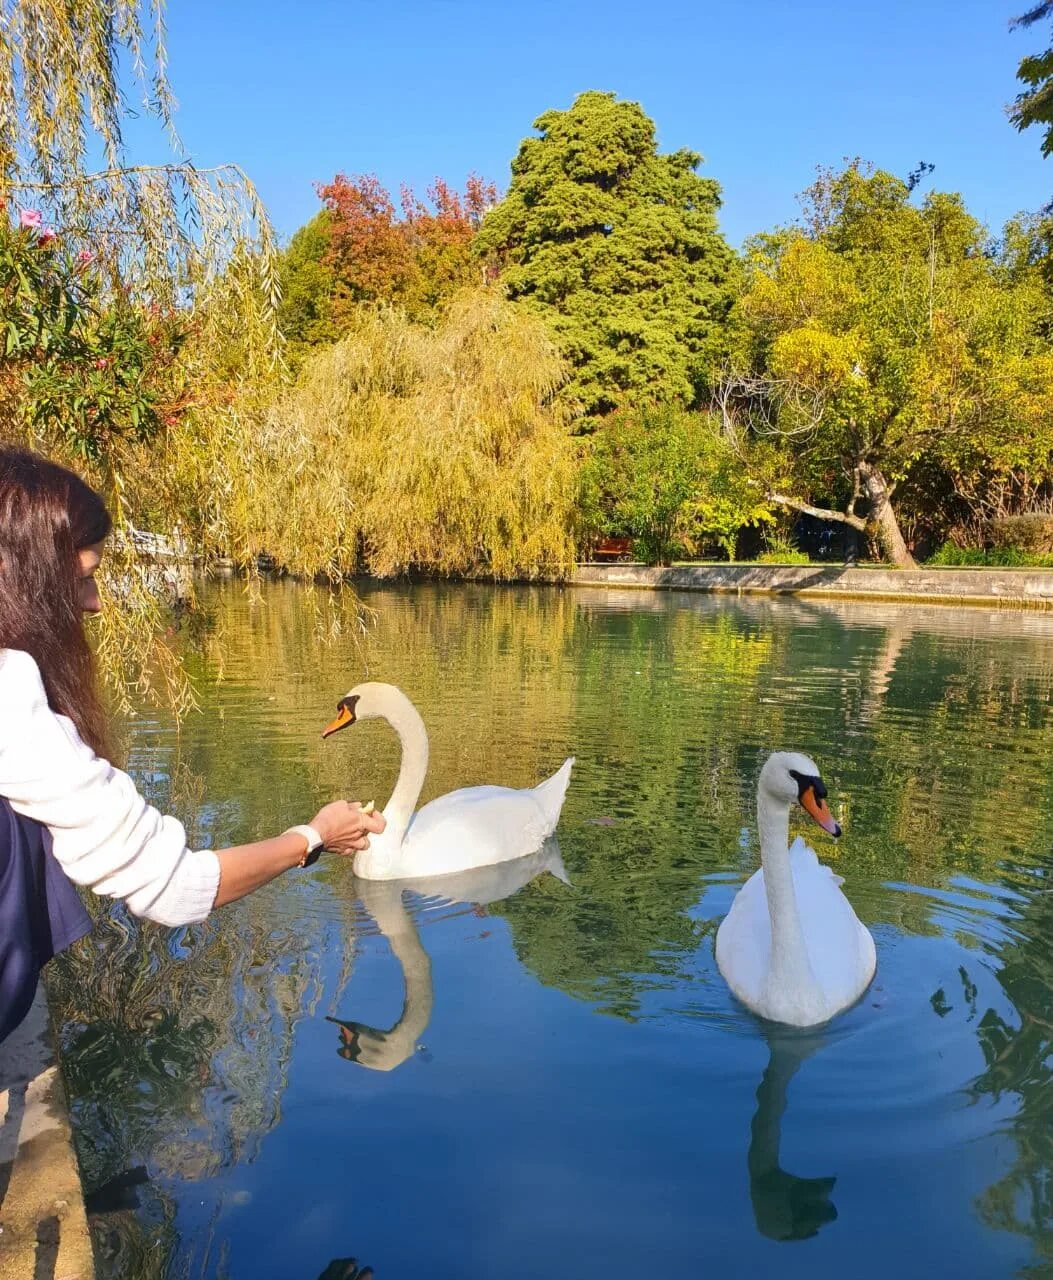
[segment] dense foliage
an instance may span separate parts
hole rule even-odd
[[[1026,56],[1019,65],[1016,77],[1026,86],[1018,96],[1010,110],[1010,117],[1017,128],[1021,130],[1036,125],[1043,129],[1042,153],[1047,157],[1053,154],[1053,44],[1042,53]],[[1028,27],[1048,19],[1053,21],[1053,0],[1040,0],[1032,8],[1015,20],[1013,25]]]
[[[473,254],[473,242],[484,212],[497,199],[494,185],[472,176],[461,194],[442,179],[436,179],[423,202],[404,186],[398,206],[375,177],[367,175],[350,178],[339,173],[330,183],[318,186],[325,207],[293,236],[279,263],[282,298],[279,315],[293,365],[297,368],[312,347],[334,341],[355,324],[358,311],[364,304],[393,304],[417,322],[433,323],[449,300],[463,287],[483,282],[486,272]]]
[[[805,224],[753,240],[749,252],[749,284],[739,304],[740,356],[725,378],[724,403],[730,425],[777,438],[792,464],[799,505],[815,501],[842,507],[840,515],[862,524],[860,501],[884,554],[899,564],[910,561],[898,514],[905,511],[915,533],[947,534],[1045,495],[1053,475],[1053,357],[1047,335],[1050,299],[1033,254],[1033,228],[1017,222],[1001,244],[992,244],[957,196],[933,192],[919,204],[912,202],[910,184],[882,171],[868,172],[856,163],[839,173],[824,173],[807,194]]]
[[[540,135],[524,140],[512,165],[512,181],[506,197],[487,215],[478,237],[479,252],[495,257],[508,295],[545,318],[576,371],[570,390],[590,420],[622,405],[657,401],[694,402],[720,349],[721,326],[731,300],[735,257],[717,229],[719,184],[696,173],[702,157],[685,149],[667,155],[657,151],[654,123],[636,103],[618,101],[613,94],[591,92],[580,95],[567,111],[546,111],[534,124]]]
[[[757,483],[748,476],[717,423],[707,416],[666,406],[656,409],[624,410],[614,415],[589,441],[590,448],[582,473],[582,517],[587,529],[597,535],[632,535],[640,555],[650,563],[668,564],[672,556],[697,554],[719,547],[729,558],[733,556],[737,534],[746,526],[771,520],[770,510]]]
[[[206,467],[222,486],[222,511],[187,513],[203,537],[210,519],[222,520],[232,553],[245,561],[263,555],[302,575],[337,577],[363,570],[383,576],[412,570],[505,577],[562,571],[572,560],[573,456],[558,391],[566,376],[562,360],[540,322],[517,311],[490,290],[474,290],[457,295],[436,325],[415,325],[397,309],[361,309],[339,342],[320,351],[306,363],[298,381],[258,407],[252,430],[242,431],[233,417],[226,434],[210,431]],[[175,441],[178,456],[195,457],[195,440],[183,435]],[[190,476],[187,491],[202,492],[202,483]]]
[[[42,224],[40,210],[25,210],[17,227],[0,222],[0,310],[4,323],[0,379],[0,397],[8,423],[20,422],[28,433],[57,433],[76,456],[96,461],[115,439],[126,437],[142,442],[153,438],[176,407],[166,403],[165,378],[184,338],[183,320],[173,312],[137,303],[120,292],[105,292],[97,263],[89,251],[72,252],[55,232]]]
[[[279,321],[291,357],[297,365],[311,347],[334,341],[340,335],[334,317],[335,272],[327,259],[331,218],[328,209],[323,209],[295,233],[280,258],[279,275],[281,294]]]
[[[428,192],[429,202],[420,201],[409,188],[402,188],[399,217],[390,196],[373,177],[351,181],[340,174],[320,191],[330,215],[328,258],[337,280],[338,303],[346,307],[365,301],[391,301],[399,304],[414,318],[428,315],[436,306],[478,275],[472,262],[471,245],[484,212],[497,196],[495,187],[476,178],[470,178],[463,196],[452,189],[446,182],[438,178]]]

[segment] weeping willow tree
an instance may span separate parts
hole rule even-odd
[[[173,433],[174,484],[186,494],[203,490],[189,469],[204,468],[213,479],[209,503],[193,515],[240,561],[266,555],[292,573],[334,579],[362,570],[382,577],[413,570],[469,576],[528,577],[565,569],[574,559],[571,519],[575,490],[574,447],[559,391],[567,376],[564,363],[542,324],[485,290],[460,294],[435,328],[415,325],[396,309],[361,310],[343,340],[309,359],[297,383],[257,406],[255,427],[247,433],[243,408],[213,416],[207,439],[183,440]]]
[[[108,265],[115,283],[156,303],[186,297],[186,291],[222,274],[235,251],[254,245],[259,287],[255,298],[245,291],[243,300],[259,307],[276,303],[273,243],[269,223],[252,184],[235,164],[200,170],[184,158],[174,124],[172,94],[168,83],[163,0],[65,0],[2,0],[0,7],[0,185],[8,210],[32,205],[48,213],[52,227],[80,241]],[[159,165],[128,164],[121,127],[133,111],[126,90],[139,91],[142,111],[166,130],[176,159]],[[94,171],[90,162],[101,157],[102,167]]]
[[[112,0],[0,0],[0,183],[8,217],[0,229],[0,307],[21,337],[0,361],[1,430],[73,465],[106,493],[118,527],[106,589],[116,607],[106,610],[98,638],[105,667],[125,692],[151,690],[184,707],[192,700],[182,667],[162,638],[157,571],[136,556],[134,529],[183,534],[190,550],[205,558],[227,557],[253,569],[261,556],[303,577],[337,579],[361,569],[384,575],[412,569],[507,578],[561,570],[572,561],[573,457],[559,390],[567,377],[559,355],[539,325],[484,292],[457,298],[434,329],[417,328],[395,310],[362,310],[342,342],[312,359],[292,385],[281,359],[274,246],[268,221],[250,182],[235,165],[202,172],[181,157],[167,75],[162,1]],[[129,163],[122,133],[134,90],[146,115],[169,134],[171,162],[151,166]]]
[[[242,376],[273,375],[280,365],[274,243],[269,223],[251,182],[235,164],[200,171],[184,155],[175,128],[168,75],[163,0],[0,0],[0,190],[6,215],[1,258],[3,320],[9,336],[0,357],[4,413],[0,436],[19,440],[79,469],[106,494],[118,530],[107,584],[122,608],[108,611],[99,635],[104,667],[119,687],[152,685],[185,705],[189,694],[181,668],[158,637],[157,578],[134,552],[132,527],[152,520],[170,528],[176,512],[142,484],[143,466],[153,469],[168,447],[165,437],[177,420],[229,400],[229,369],[215,359],[214,330],[238,333]],[[123,128],[131,116],[151,119],[167,140],[164,164],[133,164],[126,150]],[[162,322],[177,330],[178,359],[159,359]]]

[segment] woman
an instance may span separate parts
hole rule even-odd
[[[101,498],[73,473],[26,450],[0,446],[0,1041],[26,1016],[43,963],[84,934],[91,925],[71,882],[124,901],[135,914],[173,927],[200,921],[213,909],[242,897],[294,867],[308,865],[322,848],[347,856],[368,847],[368,835],[384,830],[384,818],[343,800],[325,805],[308,824],[263,841],[217,851],[188,849],[182,824],[147,805],[129,777],[109,763],[108,730],[94,684],[93,664],[82,617],[101,608],[95,577],[112,524]]]

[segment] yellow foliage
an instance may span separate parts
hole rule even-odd
[[[783,332],[773,342],[769,362],[771,371],[776,377],[793,379],[815,390],[837,391],[850,384],[859,366],[860,346],[854,333],[832,333],[823,329],[808,325]]]
[[[862,295],[854,283],[841,256],[801,235],[786,244],[773,267],[754,262],[755,269],[750,289],[740,303],[744,315],[763,332],[777,332],[786,328],[811,325],[835,329],[844,325],[845,318],[862,302]]]
[[[187,418],[168,446],[185,487],[200,494],[201,504],[193,514],[205,545],[244,562],[267,555],[280,567],[302,575],[335,578],[364,569],[382,577],[416,568],[445,574],[482,574],[505,578],[563,571],[572,563],[573,448],[558,392],[565,378],[564,364],[542,325],[487,291],[471,291],[457,298],[436,328],[414,325],[398,310],[362,310],[344,339],[310,358],[293,387],[271,383],[269,398],[262,399],[258,383],[246,384],[235,403]]]

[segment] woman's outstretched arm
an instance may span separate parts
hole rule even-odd
[[[163,816],[139,794],[131,777],[94,753],[80,738],[70,720],[51,711],[38,667],[31,656],[16,650],[0,650],[0,791],[16,811],[49,827],[55,856],[70,879],[103,895],[124,899],[134,914],[172,926],[202,921],[213,907],[239,899],[299,863],[307,847],[304,837],[291,833],[218,852],[188,849],[183,826],[172,816]],[[316,814],[319,835],[337,852],[350,853],[385,825],[379,814],[363,814],[360,807],[339,801]]]

